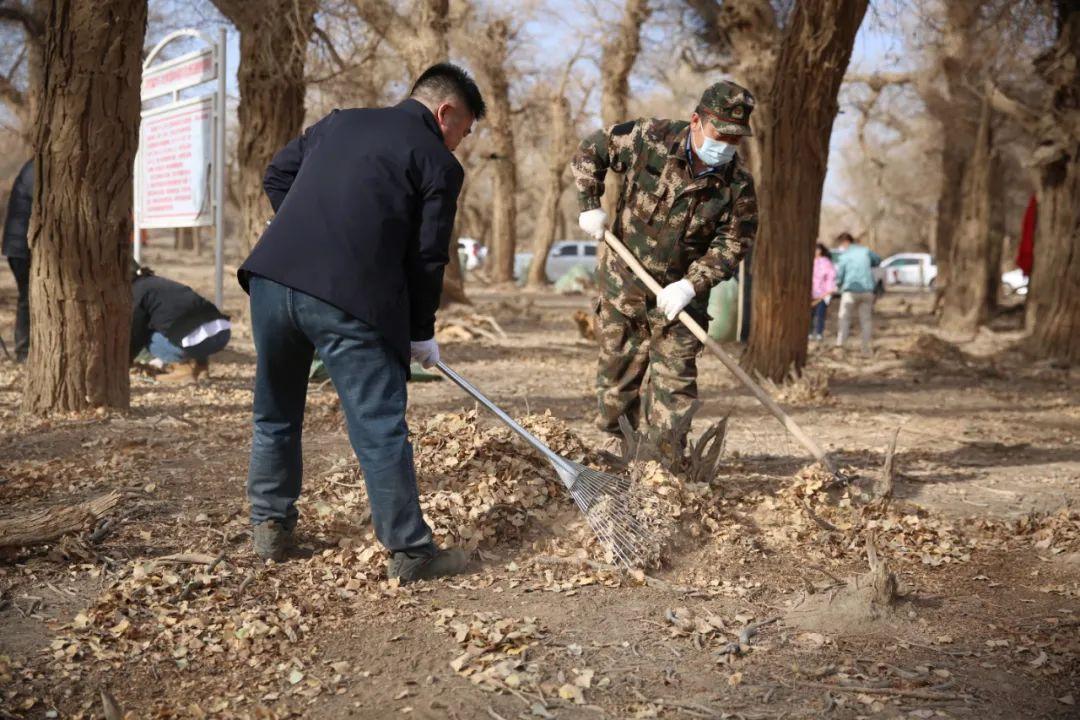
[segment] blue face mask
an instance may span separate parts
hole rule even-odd
[[[732,160],[736,151],[736,146],[728,143],[711,139],[703,133],[703,141],[700,147],[695,146],[694,150],[698,157],[708,166],[718,166],[726,164]]]

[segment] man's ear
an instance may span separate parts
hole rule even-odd
[[[436,111],[436,118],[441,126],[450,127],[453,123],[453,117],[455,110],[454,106],[451,103],[443,102],[438,107]]]

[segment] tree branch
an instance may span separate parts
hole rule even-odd
[[[12,108],[17,114],[26,107],[26,93],[18,88],[14,82],[14,77],[26,56],[26,46],[23,45],[11,67],[6,74],[0,77],[0,99]]]
[[[26,104],[26,98],[25,93],[16,87],[9,77],[0,76],[0,100],[16,111],[22,110]]]
[[[844,78],[844,84],[864,84],[870,87],[870,89],[876,92],[880,92],[885,87],[891,85],[901,85],[915,83],[915,74],[907,72],[880,72],[882,73],[864,74],[855,73],[853,74],[847,74]]]
[[[8,22],[22,25],[27,34],[31,36],[34,40],[39,42],[44,36],[45,28],[42,20],[26,9],[17,5],[8,5],[5,1],[0,6],[0,22]]]
[[[1032,130],[1037,127],[1041,115],[1037,111],[1021,102],[1009,97],[999,87],[989,82],[988,92],[992,108],[1013,119],[1028,130]]]
[[[313,33],[323,44],[327,50],[331,58],[340,70],[345,70],[348,66],[338,52],[332,40],[326,32],[316,24],[313,29]]]

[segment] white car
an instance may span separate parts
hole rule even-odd
[[[891,286],[902,286],[922,288],[930,288],[934,287],[938,269],[932,256],[927,253],[898,253],[882,260],[879,266],[873,269],[873,273],[878,286],[879,291]]]
[[[1029,278],[1025,275],[1021,269],[1017,268],[1005,273],[1001,277],[1001,285],[1006,294],[1026,295],[1028,292]]]
[[[591,273],[595,272],[597,264],[597,245],[596,241],[565,240],[554,243],[548,255],[545,268],[548,281],[555,282],[572,268],[582,264]],[[514,270],[516,278],[523,278],[527,273],[532,260],[533,254],[529,252],[515,253],[515,265]]]
[[[459,252],[464,252],[465,256],[464,270],[474,270],[482,266],[487,256],[487,248],[481,244],[476,239],[470,238],[459,238],[458,243]]]

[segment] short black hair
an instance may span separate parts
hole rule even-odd
[[[441,62],[426,69],[415,82],[410,92],[410,97],[421,96],[432,101],[443,99],[450,95],[454,95],[463,100],[477,121],[486,115],[486,105],[474,80],[463,68],[448,62]]]
[[[837,243],[844,243],[842,242],[854,243],[856,242],[855,238],[848,232],[841,232],[835,239]]]

